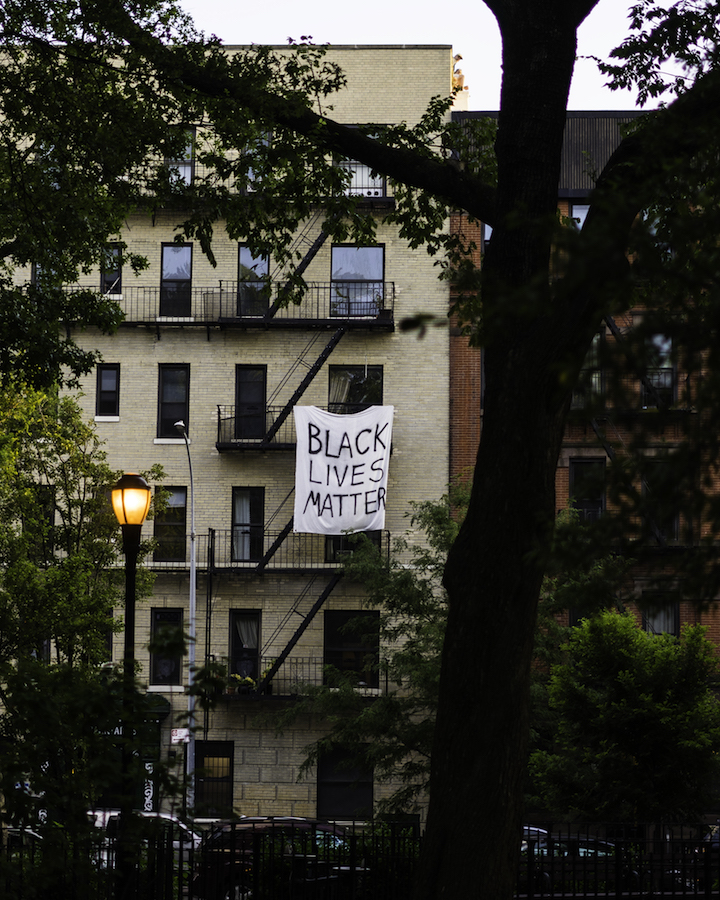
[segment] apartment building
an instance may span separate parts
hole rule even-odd
[[[368,532],[384,554],[407,527],[410,502],[440,497],[448,484],[449,358],[447,329],[431,329],[422,341],[397,329],[401,319],[420,310],[445,315],[449,294],[430,258],[409,248],[395,227],[381,223],[394,201],[388,184],[361,165],[344,163],[352,169],[352,186],[366,215],[378,219],[377,240],[371,247],[334,243],[322,233],[322,208],[305,223],[297,242],[305,256],[308,289],[301,305],[282,306],[283,274],[270,259],[255,257],[243,240],[229,240],[219,222],[214,235],[215,268],[194,242],[175,243],[178,214],[166,209],[138,210],[116,238],[148,259],[148,268],[136,276],[109,263],[105,272],[89,273],[83,285],[99,285],[120,303],[126,319],[113,337],[89,331],[75,335],[81,345],[99,348],[103,361],[83,383],[80,403],[105,442],[112,467],[138,473],[160,462],[169,499],[165,513],[143,527],[158,543],[147,564],[156,574],[153,595],[138,606],[135,640],[143,685],[166,701],[161,728],[161,753],[181,759],[185,748],[177,717],[187,709],[188,657],[150,655],[147,640],[170,626],[189,629],[191,523],[194,518],[197,575],[196,659],[224,662],[231,677],[216,710],[196,718],[197,815],[292,815],[352,818],[365,814],[387,789],[373,783],[372,773],[343,769],[340,758],[322,758],[314,777],[298,781],[304,747],[323,733],[323,721],[303,721],[278,736],[260,717],[292,699],[304,684],[322,684],[324,664],[357,673],[358,688],[370,701],[386,688],[366,658],[383,654],[376,640],[343,629],[350,617],[379,615],[363,607],[363,586],[339,576],[336,569],[353,544],[352,535],[308,533],[292,529],[297,440],[292,409],[311,405],[344,416],[382,405],[395,411],[385,493],[361,502],[385,510],[385,526]],[[327,55],[345,70],[348,85],[334,99],[333,117],[347,124],[417,122],[431,97],[451,93],[453,62],[450,46],[336,46]],[[364,460],[358,457],[357,466],[325,471],[325,497],[346,492]],[[192,155],[176,164],[181,180],[194,178]],[[119,639],[112,657],[123,657]]]
[[[688,554],[707,534],[707,527],[697,515],[683,509],[682,484],[659,487],[665,478],[665,460],[681,446],[694,413],[692,395],[698,371],[689,376],[672,352],[672,339],[663,333],[648,333],[647,366],[643,372],[622,375],[622,402],[610,397],[610,377],[602,361],[641,328],[650,311],[646,299],[620,317],[606,317],[596,337],[574,396],[556,471],[556,505],[558,513],[572,507],[583,522],[595,522],[614,508],[605,486],[604,471],[614,457],[637,449],[650,464],[634,481],[645,500],[646,513],[629,517],[630,537],[647,536],[643,547],[626,545],[634,560],[621,600],[649,632],[678,634],[683,623],[708,625],[709,637],[720,646],[720,618],[714,605],[701,608],[686,596],[681,571]],[[558,212],[582,227],[596,175],[601,171],[622,138],[622,129],[641,113],[622,111],[568,112],[558,190]],[[472,469],[482,428],[483,406],[482,348],[472,345],[456,325],[450,335],[450,467],[453,479]],[[482,223],[470,223],[459,214],[450,225],[475,241],[479,266],[493,229]],[[477,117],[497,117],[497,112],[453,112],[457,122]],[[579,613],[571,609],[568,620],[572,623]]]

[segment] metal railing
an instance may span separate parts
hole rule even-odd
[[[214,531],[214,540],[210,543],[208,534],[196,534],[196,556],[198,569],[231,569],[251,571],[256,570],[274,544],[282,534],[282,529],[267,529],[252,525]],[[290,532],[279,545],[275,553],[267,560],[265,568],[301,572],[312,570],[336,571],[351,550],[346,536],[327,536],[302,532]],[[170,569],[187,569],[189,565],[189,555],[184,559],[163,560],[152,554],[143,562],[146,566],[161,570]],[[375,539],[384,559],[389,558],[390,531],[381,531]],[[189,537],[186,537],[186,547],[189,547]]]
[[[332,686],[335,671],[331,663],[321,657],[304,657],[291,655],[282,664],[262,693],[278,697],[296,697],[302,693],[304,687],[317,687],[326,684]],[[355,691],[362,696],[370,698],[388,694],[388,677],[385,665],[377,666],[377,660],[371,671],[360,672],[336,670],[342,674],[350,674],[354,683]],[[226,695],[231,698],[253,696],[258,685],[258,680],[254,678],[255,684],[247,683],[229,686]],[[258,664],[260,679],[275,663],[276,657],[269,655],[260,657]]]
[[[173,288],[161,287],[123,286],[122,293],[107,295],[117,302],[125,317],[124,324],[182,325],[223,325],[241,323],[246,327],[252,326],[263,327],[273,323],[284,325],[321,321],[338,322],[367,327],[375,324],[386,328],[392,324],[395,292],[394,282],[309,282],[301,303],[281,305],[286,298],[286,282],[280,281],[263,283],[257,282],[220,281],[216,286],[196,287],[181,285]],[[66,288],[70,293],[81,288]]]

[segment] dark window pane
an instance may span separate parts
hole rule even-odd
[[[351,819],[366,819],[372,817],[373,801],[373,771],[350,763],[346,751],[339,749],[322,755],[318,760],[317,775],[317,813],[319,817],[330,819],[344,818]]]
[[[119,416],[119,386],[120,364],[101,364],[97,368],[96,409],[96,416]]]
[[[329,411],[338,414],[349,414],[358,412],[374,405],[382,405],[383,399],[383,366],[355,366],[329,366],[329,383],[328,406]]]
[[[246,245],[239,245],[237,316],[262,316],[267,311],[269,303],[269,259],[264,256],[254,256]]]
[[[344,674],[352,674],[360,685],[367,687],[377,687],[379,683],[378,661],[379,655],[379,613],[375,611],[349,610],[327,610],[324,615],[324,664],[333,668]]]
[[[159,402],[158,425],[158,437],[178,437],[178,433],[174,426],[177,421],[184,421],[189,432],[188,403],[189,389],[189,365],[174,366],[166,365],[161,365],[159,371]]]
[[[160,316],[177,317],[190,317],[191,311],[192,247],[188,245],[177,245],[173,244],[162,246],[162,264],[160,310]]]
[[[227,818],[233,814],[233,768],[234,746],[232,741],[198,741],[195,746],[196,754],[196,785],[195,808],[196,814],[216,818]]]
[[[236,370],[236,399],[235,438],[249,440],[263,438],[266,432],[265,424],[266,412],[266,366],[257,366],[237,365]]]
[[[154,519],[154,537],[157,543],[154,553],[154,560],[159,561],[186,561],[186,487],[168,487],[169,496],[166,508]]]
[[[180,685],[182,675],[182,652],[175,652],[175,648],[180,646],[182,633],[182,610],[177,608],[152,609],[151,616],[152,643],[161,645],[167,641],[167,646],[157,650],[151,653],[150,665],[151,669],[150,680],[152,684]]]

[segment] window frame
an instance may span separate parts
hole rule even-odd
[[[158,403],[157,438],[176,438],[181,439],[174,426],[176,421],[183,421],[188,435],[190,431],[189,408],[190,374],[190,363],[159,363],[158,368]],[[170,386],[167,379],[168,374],[181,371],[185,373],[184,384],[184,400],[165,399],[164,394]],[[171,416],[167,413],[169,409],[175,409]]]
[[[676,402],[677,392],[677,368],[673,360],[673,338],[658,332],[649,336],[646,343],[648,348],[648,361],[656,360],[659,364],[653,366],[647,365],[644,374],[645,381],[641,381],[641,404],[643,409],[656,409],[660,407],[670,407]],[[646,382],[651,384],[658,396],[660,404],[656,403],[651,390],[646,386]],[[661,340],[665,341],[665,347],[658,345]],[[663,364],[669,362],[669,365]]]
[[[357,687],[379,688],[379,610],[343,609],[340,610],[325,610],[323,618],[323,665],[331,667],[342,674],[354,674],[357,678]],[[362,634],[358,629],[367,627],[359,624],[363,619],[373,630]],[[357,626],[352,631],[347,630],[349,623],[355,621]]]
[[[159,314],[161,318],[190,318],[192,314],[193,243],[162,242],[161,247],[160,276],[160,291]],[[171,269],[166,268],[166,252],[168,263],[170,258],[169,254],[183,250],[189,252],[189,274],[185,277],[175,277],[165,273]],[[182,271],[181,267],[176,267],[171,271],[176,272]]]
[[[168,504],[162,512],[156,514],[153,520],[153,537],[156,542],[156,546],[153,552],[153,561],[158,562],[186,562],[187,556],[187,530],[188,494],[186,486],[174,485],[168,485],[158,489],[163,492],[171,492]],[[171,503],[173,495],[184,498],[184,503]],[[169,515],[169,510],[183,510],[176,516]],[[177,546],[177,552],[173,553],[168,549]],[[182,554],[179,548],[182,544]]]
[[[650,524],[650,520],[658,530],[665,543],[670,544],[676,544],[680,537],[680,505],[678,496],[672,495],[670,504],[666,504],[667,497],[661,495],[659,500],[653,500],[652,495],[653,487],[652,483],[653,477],[650,473],[654,473],[662,481],[667,482],[672,481],[667,476],[663,478],[662,471],[671,465],[670,460],[651,458],[645,468],[642,475],[643,517],[643,530],[650,536],[654,537],[654,532]],[[680,489],[676,483],[672,482],[673,489]],[[658,511],[664,513],[661,520]],[[669,507],[669,511],[664,510],[665,505]]]
[[[384,306],[385,292],[385,270],[386,264],[385,243],[364,245],[360,244],[332,244],[331,252],[330,315],[334,317],[350,318],[359,317],[376,317]],[[361,251],[374,252],[380,254],[380,278],[357,277],[350,278],[338,276],[340,261],[336,262],[336,254],[351,250],[359,251],[354,258],[359,261],[362,255]],[[362,266],[357,264],[360,271],[351,273],[357,276],[362,276]]]
[[[96,402],[95,417],[100,419],[105,418],[118,418],[120,413],[120,363],[99,363],[96,368]],[[103,376],[111,373],[115,374],[115,384],[113,389],[103,388]]]
[[[122,297],[122,244],[115,242],[106,245],[103,250],[103,257],[100,268],[100,292],[105,296],[109,296],[118,299]],[[109,268],[110,257],[117,261],[114,268]]]
[[[374,798],[374,771],[351,763],[353,754],[343,748],[336,748],[320,755],[317,762],[316,791],[317,817],[329,820],[347,819],[356,820],[366,820],[372,817]]]
[[[186,136],[185,151],[183,155],[174,159],[167,157],[165,159],[165,165],[170,169],[177,169],[177,174],[171,172],[171,180],[173,184],[178,185],[188,186],[192,185],[195,179],[195,160],[196,128],[193,126],[186,126],[175,129]]]
[[[149,684],[156,685],[178,686],[183,683],[183,665],[181,652],[174,656],[163,656],[150,652],[150,663]],[[151,641],[158,635],[159,626],[183,629],[184,611],[182,607],[151,607]],[[173,668],[167,676],[158,673],[158,667],[165,663],[171,663]],[[164,622],[159,621],[164,618]]]
[[[252,678],[257,687],[260,672],[260,655],[262,618],[260,609],[231,609],[230,614],[230,623],[228,664],[228,675]],[[245,643],[240,632],[239,624],[242,619],[248,620],[251,630],[255,630],[255,647]]]
[[[254,256],[246,243],[238,243],[237,317],[260,317],[266,314],[269,307],[270,291],[270,259],[268,255]],[[263,271],[257,274],[257,266],[262,266]],[[248,277],[246,273],[254,273],[257,277]],[[244,255],[248,256],[244,262]]]
[[[264,536],[265,488],[261,486],[233,486],[232,491],[231,528],[231,562],[256,562],[261,560],[264,554]],[[241,494],[247,494],[247,501],[249,516],[249,521],[237,521],[238,500]],[[240,548],[247,543],[246,553]]]
[[[582,524],[589,524],[595,522],[602,517],[606,508],[605,484],[604,480],[605,470],[605,459],[601,457],[578,457],[569,459],[569,504],[573,510],[577,512]],[[602,490],[593,497],[579,497],[576,492],[578,487],[589,483],[593,488],[596,476],[602,470]],[[596,472],[588,475],[587,469],[596,468]],[[580,473],[584,467],[586,471],[581,479]]]
[[[234,765],[234,741],[215,741],[197,740],[195,746],[196,774],[196,785],[195,808],[196,813],[216,818],[226,818],[233,815]],[[206,774],[206,764],[207,759],[227,760],[227,770],[221,775]]]
[[[644,631],[657,635],[662,634],[669,634],[676,637],[680,637],[680,591],[669,589],[667,590],[643,590],[641,599],[642,621],[642,627]],[[657,598],[662,597],[667,599],[661,603],[653,603],[652,597]],[[670,627],[664,627],[664,620]]]
[[[262,439],[267,431],[266,423],[267,415],[267,365],[236,364],[235,371],[235,413],[234,434],[235,440],[251,440]],[[257,378],[242,376],[257,375]]]
[[[337,364],[328,366],[328,411],[342,415],[357,413],[373,406],[379,406],[383,404],[384,387],[384,365]],[[378,402],[367,402],[363,399],[357,400],[348,399],[354,390],[363,386],[369,386],[371,391],[379,387],[379,395]],[[340,387],[337,383],[338,377],[343,372],[348,375],[348,389],[343,400],[339,400],[340,392]],[[367,378],[371,372],[373,379]]]

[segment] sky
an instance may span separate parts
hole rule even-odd
[[[226,44],[285,44],[290,36],[298,41],[303,36],[311,36],[315,44],[449,44],[463,57],[460,63],[469,92],[469,109],[488,110],[498,109],[501,77],[501,50],[499,33],[495,19],[481,0],[454,0],[446,5],[428,0],[366,0],[355,8],[334,0],[274,0],[266,3],[235,0],[181,0],[181,5],[193,18],[197,27],[207,34],[215,34]],[[634,97],[630,92],[607,90],[594,62],[581,57],[592,55],[605,58],[625,37],[630,0],[601,0],[579,30],[577,63],[568,108],[572,110],[636,109]]]

